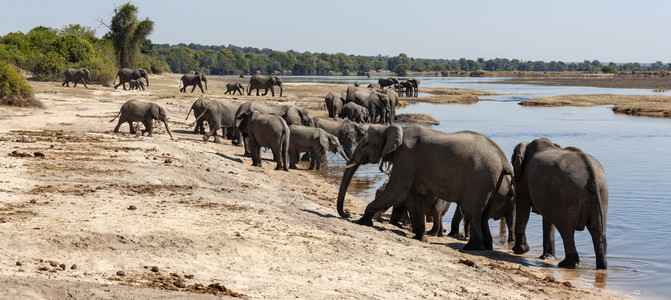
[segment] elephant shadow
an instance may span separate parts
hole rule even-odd
[[[324,218],[340,218],[336,216],[331,214],[323,214],[316,211],[305,209],[299,209],[302,211],[313,214],[319,217]]]
[[[445,243],[430,243],[433,244],[440,245],[444,245],[465,254],[476,256],[484,257],[494,261],[502,261],[527,267],[534,266],[532,267],[555,268],[558,266],[533,259],[511,254],[500,250],[467,251],[463,250],[465,243],[453,242],[449,242]]]
[[[179,130],[172,130],[173,133],[190,134],[193,134],[193,130],[181,130],[177,129]]]
[[[221,157],[235,162],[242,163],[243,161],[239,158],[232,157],[220,152],[217,152],[214,154]]]

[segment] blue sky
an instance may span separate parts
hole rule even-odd
[[[481,57],[486,59],[497,58],[572,62],[597,59],[603,62],[671,62],[671,1],[570,0],[556,1],[518,1],[514,0],[450,1],[316,1],[293,0],[277,1],[232,1],[212,0],[186,1],[133,0],[132,3],[139,7],[139,18],[149,18],[155,22],[154,32],[148,37],[155,43],[196,43],[208,45],[233,45],[287,50],[365,55],[396,55],[403,53],[416,58],[475,59]],[[109,23],[114,7],[126,2],[79,0],[63,2],[30,0],[4,2],[0,7],[0,35],[17,31],[26,32],[38,25],[60,28],[68,24],[79,24],[96,28],[98,36],[102,36],[108,28],[98,26],[96,19],[100,18]]]

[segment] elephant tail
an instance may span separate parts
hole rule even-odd
[[[110,123],[114,122],[116,118],[120,115],[122,111],[120,110],[119,112],[113,119],[109,121]]]
[[[606,232],[607,214],[607,198],[603,199],[602,197],[608,197],[608,195],[602,195],[602,191],[601,187],[597,182],[597,177],[598,175],[594,163],[586,153],[579,149],[574,147],[567,147],[563,149],[574,151],[581,157],[587,169],[589,176],[586,186],[588,191],[594,199],[581,202],[582,205],[581,210],[581,215],[579,221],[578,227],[582,229],[587,222],[587,220],[592,216],[588,213],[593,210],[597,210],[597,217],[601,220],[592,220],[599,222],[599,225],[602,229],[604,236]],[[589,205],[592,201],[596,207],[585,207],[585,205]],[[606,207],[603,206],[605,202]],[[596,164],[600,164],[597,161]]]
[[[206,103],[205,107],[203,111],[200,115],[196,117],[196,121],[187,125],[187,128],[189,128],[195,125],[198,119],[202,118],[209,108],[209,103]],[[187,113],[187,117],[188,119],[188,115]],[[190,113],[191,109],[189,112]],[[195,114],[194,115],[195,117]]]
[[[119,73],[117,73],[113,81],[112,85],[114,86],[117,78],[119,77]]]
[[[508,175],[512,175],[512,169],[508,164],[504,164],[504,167],[499,174],[497,182],[487,202],[486,207],[483,213],[483,219],[485,220],[489,218],[490,213],[490,209],[492,206],[494,200],[498,192],[501,187],[504,177]]]
[[[190,114],[193,109],[193,106],[192,106],[189,111],[188,111],[186,116],[185,121],[189,119],[188,118]],[[195,117],[195,112],[194,115]]]

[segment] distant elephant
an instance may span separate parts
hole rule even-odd
[[[346,98],[346,102],[353,102],[362,106],[368,109],[371,123],[376,123],[379,116],[379,122],[383,123],[387,122],[386,117],[390,109],[389,98],[386,93],[384,94],[372,89],[362,88],[357,88],[352,86],[347,89]]]
[[[383,77],[378,80],[378,83],[382,88],[393,85],[394,84],[398,84],[399,82],[396,78],[390,77]]]
[[[239,122],[238,128],[241,133],[248,141],[252,158],[252,166],[256,166],[261,167],[261,151],[262,147],[271,148],[277,164],[275,170],[280,170],[288,171],[288,158],[290,130],[286,122],[282,117],[272,114],[266,114],[252,111],[236,117],[236,123]]]
[[[195,90],[196,86],[200,88],[202,93],[204,93],[202,82],[204,82],[205,86],[205,90],[207,90],[207,80],[206,76],[202,73],[198,72],[196,72],[189,74],[185,74],[181,77],[179,91],[182,92],[186,92],[186,88],[189,86],[193,86],[191,93]]]
[[[278,115],[284,119],[288,125],[300,124],[301,125],[314,127],[314,122],[310,114],[309,110],[295,105],[276,105],[272,106],[257,102],[249,101],[242,104],[235,113],[236,122],[235,127],[236,132],[238,131],[237,127],[239,124],[241,116],[254,111],[258,112]],[[245,141],[245,155],[249,155],[249,150],[246,145],[246,139],[242,139]]]
[[[342,117],[342,111],[345,100],[346,95],[342,92],[329,92],[325,98],[325,103],[328,111],[329,117]]]
[[[167,131],[171,138],[173,138],[172,134],[167,122],[168,118],[164,109],[157,104],[152,102],[143,102],[135,100],[129,100],[123,104],[118,114],[110,122],[111,124],[118,116],[119,118],[118,123],[114,129],[114,133],[118,133],[119,128],[123,122],[127,122],[130,127],[130,133],[135,134],[136,132],[133,126],[132,122],[143,122],[145,129],[142,130],[142,135],[147,132],[149,137],[153,135],[153,120],[158,120],[163,122]]]
[[[217,135],[217,131],[222,128],[222,137],[232,136],[235,144],[240,142],[240,138],[234,133],[235,119],[235,114],[241,104],[229,101],[211,100],[198,99],[192,104],[192,108],[194,111],[194,115],[196,118],[196,129],[198,129],[198,124],[199,120],[202,128],[202,122],[206,120],[210,128],[209,132],[204,134],[203,140],[207,142],[210,136],[214,136],[214,140],[217,144],[222,142]],[[187,114],[187,119],[190,112],[191,110]],[[196,112],[200,110],[200,114]]]
[[[253,75],[250,79],[248,86],[247,96],[251,95],[252,90],[256,89],[256,96],[259,96],[259,89],[263,89],[266,91],[261,95],[265,96],[268,92],[269,88],[273,97],[275,96],[274,90],[274,86],[280,86],[280,97],[282,96],[283,90],[283,85],[281,79],[276,75]]]
[[[402,128],[398,126],[370,125],[366,136],[358,144],[347,164],[340,187],[337,202],[337,209],[340,216],[346,218],[350,216],[349,211],[343,210],[345,194],[354,174],[361,164],[376,163],[381,171],[385,162],[393,165],[386,186],[377,190],[374,200],[368,204],[363,215],[356,223],[373,226],[372,218],[376,212],[408,200],[413,223],[414,239],[425,240],[425,212],[426,198],[432,196],[460,204],[465,217],[472,221],[470,238],[463,250],[492,250],[492,239],[487,220],[491,218],[498,219],[503,217],[511,203],[504,201],[496,201],[496,195],[506,175],[512,175],[512,169],[503,152],[492,140],[476,132],[464,131],[453,133],[445,133],[417,125],[412,125]]]
[[[342,114],[343,118],[345,118],[357,123],[370,123],[370,114],[367,108],[353,102],[350,102],[344,105]]]
[[[347,161],[348,157],[345,153],[337,138],[333,135],[320,128],[308,127],[301,125],[290,125],[289,152],[290,164],[290,168],[296,169],[296,164],[299,160],[299,154],[303,152],[309,153],[311,160],[309,170],[313,170],[316,166],[316,170],[320,170],[323,155],[328,151],[339,154]]]
[[[315,117],[314,120],[315,127],[318,127],[337,137],[344,150],[347,157],[351,156],[353,145],[366,135],[367,128],[362,125],[346,119],[334,118],[330,118],[323,116],[325,117]]]
[[[223,94],[227,94],[231,93],[233,96],[237,92],[241,95],[243,95],[245,90],[243,85],[239,83],[235,82],[237,83],[227,83],[226,86],[227,91]]]
[[[520,143],[515,148],[511,159],[514,167],[515,200],[517,208],[514,253],[519,254],[527,252],[529,248],[526,238],[525,231],[531,208],[543,217],[543,258],[555,257],[554,231],[556,227],[562,237],[566,257],[559,263],[559,267],[574,268],[580,263],[574,240],[574,231],[588,229],[592,239],[596,258],[597,269],[607,269],[606,252],[607,248],[606,233],[608,201],[608,185],[602,165],[592,156],[574,147],[563,148],[546,138],[541,138],[533,141]]]
[[[144,85],[144,84],[141,80],[133,79],[128,81],[129,85],[129,90],[145,90]]]
[[[91,76],[89,70],[85,68],[73,69],[75,68],[68,68],[64,73],[65,81],[61,85],[69,87],[69,82],[74,82],[73,88],[76,87],[77,83],[81,82],[87,89],[86,81],[91,82]]]
[[[408,97],[412,96],[414,92],[414,87],[412,83],[408,81],[400,81],[397,86],[400,93],[404,94]]]
[[[418,96],[418,87],[420,83],[420,80],[418,79],[411,78],[406,81],[410,82],[412,84],[414,93],[413,96],[416,97]]]
[[[133,79],[137,79],[146,78],[146,86],[148,87],[149,85],[147,71],[144,69],[138,68],[134,69],[126,68],[122,68],[115,77],[113,81],[114,89],[116,90],[119,85],[123,85],[123,89],[126,90],[125,83]],[[114,85],[117,77],[119,78],[119,84]]]

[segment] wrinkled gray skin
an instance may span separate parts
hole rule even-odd
[[[314,120],[315,127],[318,127],[337,137],[344,150],[347,157],[351,156],[353,147],[359,140],[365,136],[367,129],[364,125],[358,124],[347,119],[333,118],[323,117],[315,117]]]
[[[73,87],[76,87],[77,83],[81,82],[87,89],[86,81],[91,82],[91,76],[89,70],[85,68],[73,69],[75,68],[68,68],[64,73],[65,81],[61,85],[69,87],[69,82],[74,82]]]
[[[274,86],[280,86],[280,97],[282,96],[283,90],[283,85],[281,79],[276,75],[257,75],[252,76],[249,81],[247,95],[251,95],[252,90],[256,89],[256,96],[259,96],[259,90],[262,89],[265,91],[262,95],[265,96],[270,89],[272,97],[275,97]]]
[[[531,208],[543,217],[543,258],[555,257],[554,231],[556,226],[563,240],[566,257],[559,263],[559,267],[574,268],[579,264],[579,257],[575,246],[574,237],[575,230],[584,230],[586,226],[592,238],[596,259],[597,269],[607,269],[606,252],[607,248],[606,231],[608,200],[608,186],[605,174],[601,165],[595,158],[575,147],[562,148],[546,138],[539,138],[530,143],[522,142],[515,147],[512,158],[515,174],[514,180],[517,211],[514,252],[518,254],[527,252],[529,248],[526,238],[525,231]]]
[[[196,87],[200,88],[202,93],[204,93],[203,87],[202,83],[204,82],[205,86],[205,90],[207,90],[207,79],[204,74],[197,72],[192,73],[194,74],[185,74],[181,77],[179,91],[182,92],[186,92],[186,88],[189,86],[193,86],[191,92],[192,94]]]
[[[290,125],[290,144],[289,148],[290,168],[293,169],[297,169],[296,164],[299,160],[299,154],[303,152],[309,153],[311,160],[309,170],[313,170],[316,166],[317,171],[321,169],[322,158],[326,153],[328,151],[339,154],[347,161],[348,157],[345,153],[337,138],[333,135],[320,128],[310,127],[299,125]]]
[[[152,102],[145,102],[134,100],[130,100],[125,103],[122,106],[119,113],[110,122],[111,124],[118,116],[119,118],[118,123],[114,129],[114,133],[118,133],[119,128],[121,124],[127,122],[129,125],[131,134],[135,134],[136,132],[133,126],[132,122],[143,122],[145,129],[142,130],[142,135],[147,132],[149,137],[153,135],[153,120],[158,120],[163,122],[167,131],[171,138],[173,137],[168,125],[168,118],[164,109],[157,104]]]
[[[248,142],[252,158],[252,166],[256,166],[261,167],[261,153],[262,147],[271,148],[277,164],[275,170],[281,170],[288,171],[288,155],[289,148],[290,130],[286,122],[282,117],[272,114],[267,114],[256,112],[249,112],[236,119],[236,124],[239,120],[239,130]]]
[[[146,86],[148,87],[149,85],[147,72],[145,69],[137,68],[133,69],[127,68],[123,68],[119,70],[113,82],[114,87],[115,91],[119,85],[123,85],[123,90],[127,90],[126,89],[125,83],[133,79],[137,79],[146,78]],[[115,85],[114,84],[118,76],[119,80],[119,84]]]
[[[133,79],[129,81],[128,80],[129,86],[129,90],[145,90],[144,85],[144,83],[140,80]]]
[[[378,83],[381,87],[382,88],[396,84],[400,83],[399,82],[396,78],[390,77],[387,78],[383,77],[378,80]]]
[[[325,98],[325,102],[328,112],[329,117],[342,117],[342,112],[346,97],[345,93],[341,92],[329,92]]]
[[[503,201],[495,201],[495,195],[501,184],[505,175],[512,175],[512,169],[503,152],[492,140],[476,132],[468,131],[445,133],[416,125],[406,127],[375,125],[370,125],[366,136],[360,141],[349,160],[339,190],[337,205],[339,215],[346,218],[350,216],[349,211],[343,210],[344,198],[353,175],[361,164],[377,163],[381,171],[385,162],[393,164],[386,186],[377,190],[375,198],[366,208],[363,216],[356,223],[373,226],[372,218],[376,212],[408,200],[413,223],[414,239],[425,240],[425,215],[426,197],[433,196],[461,204],[464,215],[472,221],[470,238],[463,250],[492,250],[492,239],[487,220],[491,218],[497,219],[503,217],[510,204]]]
[[[234,144],[239,144],[240,137],[234,134],[235,118],[235,114],[241,104],[229,101],[197,99],[192,105],[192,109],[196,118],[196,129],[198,129],[198,123],[200,119],[201,131],[202,129],[202,122],[206,120],[210,128],[209,132],[205,133],[203,137],[203,141],[209,141],[210,136],[214,136],[214,142],[221,143],[221,141],[217,133],[218,129],[222,129],[222,136],[225,137],[233,135]],[[191,110],[187,113],[187,120],[189,115],[189,114]]]
[[[237,91],[240,95],[243,95],[245,90],[242,84],[238,83],[227,83],[226,86],[227,91],[223,94],[227,94],[231,93],[234,96]]]
[[[377,122],[379,116],[379,123],[387,123],[386,116],[390,109],[389,99],[386,93],[384,94],[372,89],[352,87],[347,88],[346,103],[353,102],[362,106],[368,109],[370,117],[370,121],[373,123]]]
[[[370,123],[370,114],[367,108],[353,102],[349,102],[344,105],[342,114],[343,118],[345,118],[357,123]]]
[[[235,130],[238,131],[237,127],[239,124],[240,116],[254,111],[264,113],[277,115],[285,119],[286,123],[289,125],[300,124],[306,126],[310,126],[314,127],[314,123],[307,109],[293,105],[276,105],[272,106],[257,102],[250,101],[242,104],[237,110],[235,115],[236,121]],[[245,139],[243,138],[245,142],[245,156],[250,154],[247,148]]]

